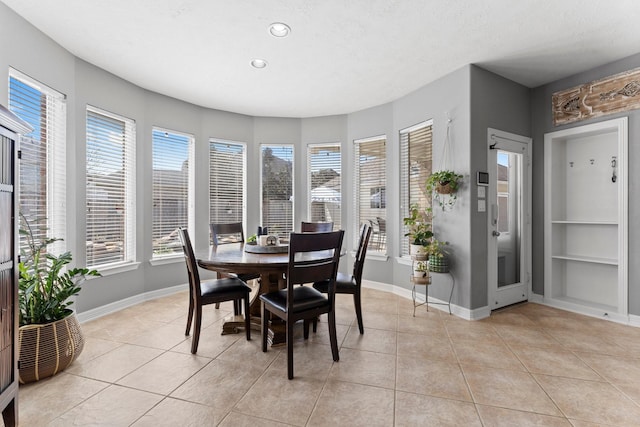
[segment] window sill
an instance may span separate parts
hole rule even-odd
[[[90,267],[98,270],[102,276],[108,276],[135,270],[140,266],[140,262],[130,262],[132,263],[121,264],[102,266]]]
[[[412,260],[410,256],[402,256],[400,257],[396,257],[396,260],[397,264],[402,265],[412,266]]]
[[[366,257],[366,259],[376,261],[384,261],[386,262],[388,260],[389,256],[385,254],[373,252],[367,252]]]
[[[172,264],[185,261],[184,260],[184,256],[182,254],[178,254],[174,255],[154,258],[149,260],[149,263],[153,266],[157,266],[161,265]]]

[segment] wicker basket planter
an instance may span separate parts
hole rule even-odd
[[[453,189],[450,182],[445,183],[447,184],[438,183],[435,187],[435,191],[439,194],[443,194],[443,195],[455,193],[453,192],[457,191]]]
[[[23,384],[35,381],[52,376],[68,367],[80,354],[84,345],[84,338],[75,312],[65,318],[51,323],[26,325],[19,328],[19,381]]]

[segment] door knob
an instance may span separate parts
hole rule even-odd
[[[493,236],[496,237],[500,236],[501,233],[495,230],[493,230],[492,233]]]

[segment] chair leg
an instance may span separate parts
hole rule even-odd
[[[312,320],[312,328],[314,335],[317,331],[317,326],[319,319],[319,317],[317,317]]]
[[[250,314],[250,309],[249,294],[248,291],[244,298],[244,312],[245,322],[246,338],[248,341],[251,340]]]
[[[359,291],[354,294],[354,303],[357,319],[360,334],[364,334],[364,330],[363,323],[361,305],[361,295]]]
[[[268,331],[269,313],[265,307],[265,303],[261,301],[261,325],[262,347],[262,351],[267,353],[267,335]]]
[[[307,319],[304,319],[303,322],[303,336],[305,340],[307,340],[309,336],[309,328],[311,321]]]
[[[335,316],[335,310],[331,310],[328,314],[328,320],[330,340],[332,352],[333,360],[337,362],[339,359],[339,351],[337,341],[336,325]]]
[[[219,303],[215,303],[215,309],[219,309],[220,307],[220,303],[218,302]]]
[[[240,310],[241,305],[240,300],[234,300],[233,303],[234,311],[234,315],[238,316],[239,315],[241,314],[241,308]]]
[[[294,322],[287,320],[286,323],[286,336],[287,358],[287,365],[288,379],[290,380],[294,378],[294,369],[293,348],[293,344],[294,346],[293,340]]]
[[[199,337],[201,329],[202,311],[202,306],[198,305],[195,309],[195,316],[194,333],[192,339],[191,353],[196,355],[199,342]]]
[[[188,315],[188,316],[185,334],[187,337],[190,333],[193,317],[194,307],[194,303],[193,299],[190,294],[189,302]]]

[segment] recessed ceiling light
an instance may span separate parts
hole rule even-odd
[[[267,66],[267,62],[265,60],[261,59],[254,59],[251,61],[251,65],[255,68],[261,69],[266,67]]]
[[[290,34],[291,30],[291,28],[286,24],[278,22],[274,23],[269,26],[269,33],[275,37],[280,37],[278,38],[286,37]]]

